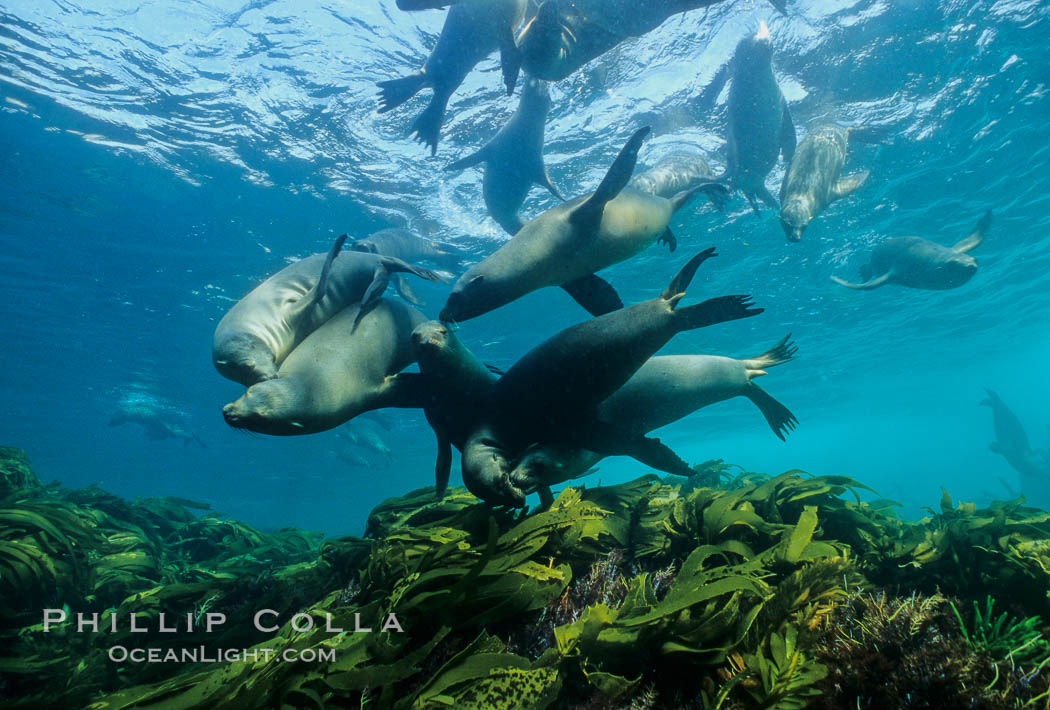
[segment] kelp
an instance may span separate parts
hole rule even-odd
[[[74,651],[70,631],[43,639],[38,625],[10,631],[24,652],[0,661],[0,670],[34,680],[63,678],[50,692],[55,699],[85,701],[87,688],[99,691],[90,708],[238,708],[363,707],[394,710],[435,708],[658,707],[708,708],[903,707],[909,697],[958,698],[961,707],[1046,707],[1041,610],[1050,591],[1050,528],[1045,514],[1013,500],[981,509],[944,498],[939,512],[914,523],[900,520],[893,504],[851,478],[790,472],[770,477],[712,460],[685,481],[647,476],[615,486],[566,487],[546,509],[514,511],[489,507],[456,487],[439,501],[429,487],[381,503],[370,515],[364,536],[325,540],[293,529],[266,534],[179,499],[122,500],[97,489],[23,494],[0,502],[20,520],[9,541],[41,551],[43,563],[21,551],[17,588],[47,589],[57,603],[157,620],[160,614],[224,612],[230,619],[206,644],[248,649],[231,662],[148,668],[114,664],[104,659],[104,647],[126,641],[126,634]],[[992,593],[1013,612],[1005,617],[986,606],[965,624],[967,605]],[[250,615],[261,607],[277,610],[277,632],[255,634]],[[202,636],[180,632],[162,640],[167,649],[200,645]],[[25,681],[9,686],[42,705]],[[866,673],[892,679],[880,688]],[[959,680],[965,692],[943,690]]]

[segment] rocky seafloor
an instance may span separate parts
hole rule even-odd
[[[944,497],[921,521],[904,521],[894,514],[895,506],[849,478],[791,471],[772,478],[715,462],[698,465],[692,479],[666,481],[650,475],[618,486],[566,487],[547,510],[495,510],[458,488],[439,501],[430,487],[382,503],[371,514],[364,536],[324,540],[320,534],[291,529],[264,533],[179,497],[127,501],[95,487],[76,490],[40,483],[19,449],[2,448],[0,462],[0,699],[6,708],[508,708],[829,708],[1050,708],[1050,561],[1050,515],[1014,499],[981,508]],[[155,649],[159,662],[113,661],[113,649]],[[76,629],[76,614],[98,614],[99,631]],[[44,631],[43,610],[68,618]],[[266,608],[265,625],[257,629],[256,614]]]

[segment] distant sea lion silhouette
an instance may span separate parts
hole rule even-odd
[[[212,356],[215,367],[224,377],[248,386],[277,376],[278,367],[300,342],[328,319],[351,303],[362,301],[362,315],[378,302],[386,287],[391,273],[411,273],[428,280],[437,281],[442,278],[433,271],[408,264],[397,258],[352,252],[338,255],[346,238],[345,234],[337,238],[327,254],[316,254],[293,263],[265,280],[232,307],[218,323],[213,337]]]
[[[756,196],[773,209],[779,206],[765,185],[765,179],[776,163],[778,155],[783,155],[785,162],[790,162],[795,151],[796,135],[787,103],[776,81],[771,65],[773,50],[768,28],[763,23],[759,32],[740,41],[727,68],[720,72],[707,91],[717,94],[727,77],[731,77],[727,106],[727,169],[722,178],[730,185],[744,194],[755,212],[759,212]]]
[[[1041,506],[1050,505],[1050,461],[1045,452],[1033,450],[1020,419],[1002,400],[996,392],[986,388],[988,397],[979,403],[992,409],[996,440],[988,446],[991,451],[1002,456],[1019,475],[1021,492],[1025,494],[1033,504]]]
[[[535,15],[522,30],[517,41],[522,53],[522,67],[531,75],[550,81],[558,81],[567,77],[588,62],[611,49],[625,39],[642,36],[657,27],[673,15],[717,4],[720,0],[659,0],[641,3],[624,0],[544,0]],[[772,0],[772,4],[783,12],[785,0]]]
[[[418,382],[412,377],[399,378],[398,373],[414,360],[410,342],[411,331],[426,318],[415,309],[398,301],[381,299],[358,321],[361,304],[346,307],[304,339],[283,362],[277,377],[251,385],[242,397],[224,407],[223,416],[230,426],[273,435],[295,435],[315,433],[336,427],[364,412],[385,407],[419,407]]]
[[[672,215],[698,192],[704,192],[716,200],[723,199],[727,190],[716,182],[701,184],[668,200],[627,187],[637,159],[638,149],[650,129],[646,127],[635,132],[613,163],[597,190],[546,211],[527,223],[497,251],[473,266],[458,279],[440,315],[442,321],[461,321],[481,315],[545,286],[560,286],[593,315],[600,315],[622,307],[622,302],[611,285],[594,273],[631,257],[659,240],[673,251],[678,243],[668,226]]]
[[[652,167],[645,171],[634,175],[627,186],[643,192],[669,199],[681,192],[716,179],[715,175],[706,159],[698,153],[679,150],[667,154]]]
[[[974,276],[978,267],[977,261],[967,253],[981,243],[991,223],[992,213],[989,209],[969,235],[951,247],[947,247],[917,236],[890,238],[878,244],[872,251],[869,264],[861,268],[861,277],[865,281],[859,284],[849,283],[836,276],[830,277],[837,283],[853,289],[870,290],[889,284],[928,290],[947,290],[962,286]]]
[[[704,407],[739,396],[747,397],[759,408],[774,434],[782,440],[797,425],[797,419],[787,408],[754,383],[755,378],[767,374],[766,369],[793,360],[797,351],[788,334],[767,352],[754,358],[740,359],[708,355],[653,356],[636,372],[626,384],[601,403],[597,416],[603,421],[637,434],[646,434],[678,420]],[[508,475],[511,485],[523,495],[540,488],[580,477],[602,459],[602,455],[588,450],[548,446],[531,448],[517,462]]]
[[[429,105],[415,118],[408,135],[416,134],[418,140],[431,148],[432,154],[436,154],[440,131],[448,100],[474,66],[498,47],[501,53],[501,63],[508,94],[513,92],[520,65],[520,54],[514,41],[514,30],[522,23],[528,0],[462,0],[449,10],[437,43],[420,71],[410,76],[377,83],[381,90],[381,102],[379,113],[385,113],[405,102],[424,87],[431,87],[434,92]]]
[[[863,185],[870,174],[867,170],[844,177],[838,177],[844,165],[848,146],[855,141],[883,143],[883,134],[876,129],[859,126],[845,127],[834,125],[824,125],[813,129],[797,147],[786,171],[780,194],[780,221],[789,241],[798,242],[809,223],[832,202],[847,196]]]
[[[598,419],[597,410],[600,403],[625,384],[650,357],[679,332],[758,315],[763,310],[752,308],[749,296],[724,296],[682,308],[677,307],[701,262],[715,255],[713,247],[693,257],[678,273],[659,297],[599,316],[561,331],[524,355],[493,385],[483,428],[491,432],[473,448],[469,441],[462,462],[464,481],[470,491],[489,502],[522,506],[524,498],[511,486],[508,477],[511,462],[529,446],[550,443],[576,446],[607,455],[627,455],[659,470],[688,476],[689,466],[657,439],[651,439]],[[480,457],[467,456],[467,450],[485,451]]]
[[[175,423],[168,421],[160,412],[144,408],[130,408],[122,411],[113,416],[109,422],[109,426],[118,426],[129,423],[137,424],[142,427],[147,438],[152,441],[174,438],[183,440],[184,447],[193,442],[206,449],[206,444],[195,434],[189,432]]]
[[[445,170],[460,170],[484,162],[483,197],[490,216],[508,233],[514,234],[524,225],[517,213],[534,182],[546,188],[560,200],[564,200],[550,181],[543,159],[543,147],[546,118],[551,104],[547,82],[529,77],[523,85],[518,108],[510,119],[481,150],[446,166]]]

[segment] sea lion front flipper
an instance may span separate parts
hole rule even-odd
[[[596,419],[583,434],[580,444],[585,448],[600,454],[629,456],[655,469],[677,475],[688,476],[694,473],[689,465],[672,450],[658,439],[631,432],[620,427]]]
[[[953,245],[953,249],[960,252],[967,252],[979,246],[983,239],[986,232],[990,226],[992,218],[992,211],[988,210],[985,214],[979,221],[972,232],[962,240]]]
[[[366,290],[361,300],[358,313],[351,329],[355,331],[362,318],[366,315],[378,304],[389,283],[390,277],[390,273],[383,261],[380,261],[376,266],[373,272],[373,279]]]
[[[539,167],[538,175],[534,177],[534,182],[545,188],[558,199],[564,202],[564,198],[553,185],[544,165],[543,165],[541,160]]]
[[[328,252],[317,281],[311,289],[298,300],[287,317],[288,322],[294,321],[301,317],[324,298],[327,290],[327,284],[332,265],[348,237],[344,232],[333,243]]]
[[[488,160],[488,147],[487,145],[478,151],[459,160],[453,162],[445,166],[443,170],[450,171],[455,171],[460,170],[477,165]]]
[[[562,288],[578,303],[594,316],[600,316],[623,308],[623,303],[613,286],[603,279],[595,274],[590,274],[562,284]]]
[[[892,277],[892,272],[888,272],[860,284],[856,284],[850,283],[836,276],[830,276],[833,281],[843,286],[857,290],[871,290],[879,287],[887,283]]]
[[[668,247],[670,252],[674,252],[677,247],[677,240],[675,236],[672,232],[669,227],[668,227],[657,241],[661,244],[666,244]]]
[[[769,207],[775,210],[779,210],[780,208],[779,202],[775,198],[764,185],[759,185],[755,190],[755,194]],[[752,207],[754,207],[754,203],[752,200]]]
[[[430,389],[425,376],[417,372],[403,372],[385,377],[379,397],[380,401],[375,410],[388,407],[403,408],[415,408],[422,409],[430,399]]]
[[[745,394],[762,413],[773,432],[781,441],[785,441],[786,433],[793,431],[798,422],[794,414],[785,406],[756,384],[751,383]]]
[[[782,99],[782,124],[780,129],[779,142],[783,158],[786,164],[790,162],[794,154],[797,142],[797,137],[786,98]]]
[[[500,36],[500,59],[503,79],[506,86],[508,96],[513,94],[523,59],[521,50],[517,46],[514,35],[514,28],[508,22]]]
[[[450,477],[452,457],[451,448],[451,442],[446,438],[438,437],[438,448],[435,467],[435,486],[438,499],[443,499],[446,493]]]
[[[409,284],[403,273],[399,273],[392,276],[396,290],[405,301],[416,306],[422,306],[426,304],[416,295]]]
[[[847,196],[863,185],[870,175],[869,171],[865,170],[855,174],[841,178],[832,186],[830,194],[832,201],[837,200]]]
[[[652,129],[647,126],[636,131],[625,145],[607,172],[601,183],[592,195],[574,209],[568,216],[568,220],[578,231],[588,235],[596,231],[600,223],[605,204],[616,197],[628,183],[633,173],[642,142]]]

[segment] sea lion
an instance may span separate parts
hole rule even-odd
[[[522,56],[522,67],[531,75],[550,81],[558,81],[567,77],[588,62],[611,49],[625,39],[642,36],[660,25],[672,15],[714,5],[722,0],[657,0],[641,3],[624,0],[546,0],[517,37]],[[770,0],[772,4],[783,11],[785,0]]]
[[[793,158],[796,142],[796,135],[786,100],[777,83],[771,65],[773,48],[767,26],[763,22],[756,36],[742,38],[736,49],[728,69],[731,81],[727,104],[728,123],[727,130],[727,170],[722,178],[731,186],[744,194],[755,212],[760,212],[755,198],[759,198],[770,207],[778,208],[777,201],[765,186],[765,180],[781,154],[787,163]]]
[[[520,65],[520,57],[513,34],[522,21],[528,0],[462,0],[449,10],[437,43],[419,72],[409,76],[377,83],[381,90],[380,113],[385,113],[402,104],[424,87],[431,87],[434,92],[429,105],[414,120],[408,135],[416,134],[418,140],[431,148],[432,155],[436,153],[439,134],[448,100],[474,66],[496,49],[500,49],[503,75],[509,94],[513,92]]]
[[[445,270],[460,271],[463,255],[452,247],[418,236],[407,230],[399,228],[385,228],[350,244],[350,250],[394,257],[410,263],[421,262],[429,262]],[[397,273],[391,277],[398,294],[412,305],[423,305],[422,301],[414,292],[403,273]],[[446,272],[443,276],[452,277],[451,273]]]
[[[393,257],[359,253],[345,253],[336,258],[347,235],[338,237],[327,254],[316,254],[293,263],[267,279],[234,305],[219,322],[214,333],[212,354],[214,366],[224,377],[247,386],[275,377],[279,366],[293,349],[308,335],[347,305],[359,301],[363,304],[362,315],[378,301],[386,287],[391,273],[411,273],[428,280],[437,281],[442,278],[433,271],[412,265]]]
[[[890,284],[925,290],[946,290],[956,288],[968,282],[976,272],[978,267],[977,261],[967,253],[981,243],[991,223],[992,213],[989,209],[969,235],[951,247],[947,247],[917,236],[890,238],[879,243],[872,251],[869,264],[861,267],[860,273],[864,282],[859,284],[849,283],[836,276],[831,277],[836,283],[854,289],[869,290]]]
[[[679,420],[704,407],[739,396],[747,397],[759,408],[774,434],[783,441],[786,434],[796,426],[798,420],[789,410],[752,380],[766,374],[766,369],[793,360],[797,351],[789,334],[768,351],[754,358],[742,360],[720,356],[702,355],[657,356],[649,359],[626,384],[601,403],[597,410],[599,419],[636,434],[643,435]],[[525,496],[537,489],[581,477],[604,457],[600,454],[584,449],[561,446],[535,446],[527,450],[507,473],[511,487]],[[486,455],[471,451],[465,456]]]
[[[192,442],[203,448],[207,448],[206,444],[197,436],[175,423],[168,420],[161,412],[145,408],[133,408],[123,410],[112,417],[108,426],[118,426],[129,423],[133,423],[140,426],[149,440],[156,441],[171,438],[181,439],[186,447]]]
[[[418,325],[412,334],[413,353],[418,363],[426,394],[423,406],[424,414],[437,439],[438,450],[435,468],[437,496],[444,497],[450,476],[453,446],[462,451],[468,437],[477,426],[482,414],[482,407],[498,377],[467,348],[460,341],[449,326],[437,321],[429,321]]]
[[[989,445],[991,451],[1002,456],[1019,475],[1021,491],[1037,505],[1050,505],[1050,461],[1046,457],[1046,453],[1033,450],[1021,421],[993,390],[986,389],[988,397],[980,402],[981,405],[990,407],[993,414],[993,423],[996,440]]]
[[[883,143],[882,134],[877,130],[860,126],[846,127],[825,124],[814,129],[799,143],[787,168],[780,192],[780,221],[789,241],[798,242],[809,223],[832,202],[847,196],[863,185],[870,174],[867,170],[845,177],[839,177],[845,161],[848,145],[854,141]]]
[[[547,82],[529,77],[523,86],[518,107],[511,118],[481,150],[446,166],[445,170],[459,170],[485,162],[483,181],[483,197],[490,216],[508,233],[515,234],[523,224],[518,212],[533,183],[543,186],[560,200],[564,200],[551,182],[545,167],[542,154],[546,119],[551,104]]]
[[[715,255],[713,247],[696,255],[682,268],[659,297],[594,318],[561,331],[524,355],[491,388],[481,434],[467,443],[462,462],[464,482],[472,493],[490,502],[521,506],[525,499],[508,483],[509,463],[530,446],[547,444],[576,446],[607,455],[627,455],[664,472],[688,475],[691,468],[661,442],[598,419],[598,405],[625,384],[651,356],[679,332],[758,315],[763,310],[751,307],[750,296],[725,296],[682,308],[677,307],[701,262]],[[479,456],[466,456],[468,450],[485,452]]]
[[[612,286],[594,273],[633,256],[659,240],[674,251],[677,241],[668,227],[672,214],[683,206],[696,192],[704,192],[716,200],[724,198],[727,190],[717,182],[704,183],[676,195],[670,200],[626,187],[635,166],[638,150],[650,128],[646,127],[635,132],[618,156],[595,192],[568,201],[541,214],[527,223],[501,248],[472,267],[458,279],[440,315],[442,321],[461,321],[481,315],[545,286],[560,286],[593,315],[602,315],[623,306]]]
[[[412,307],[397,301],[382,299],[357,322],[361,304],[355,304],[343,309],[303,340],[282,363],[277,377],[251,385],[243,396],[223,408],[223,415],[229,426],[274,435],[295,435],[315,433],[336,427],[364,412],[385,407],[421,407],[416,379],[396,375],[413,361],[410,343],[411,331],[426,318]]]
[[[685,151],[673,151],[662,158],[651,168],[632,177],[628,186],[643,192],[669,199],[680,192],[691,189],[700,184],[715,180],[715,175],[705,158],[701,154]]]

